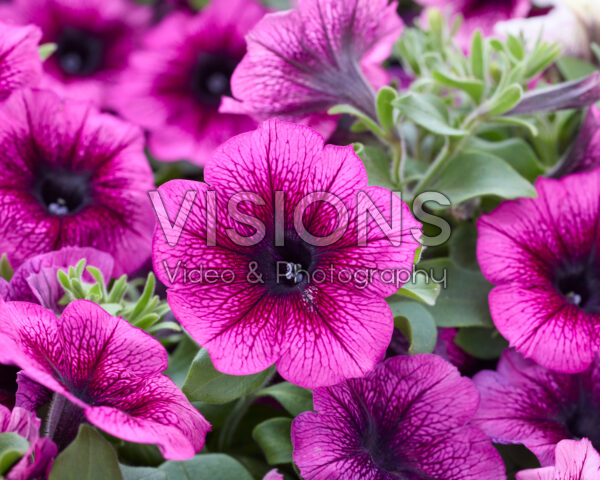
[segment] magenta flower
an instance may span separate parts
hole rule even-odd
[[[375,118],[373,88],[379,88],[388,82],[388,76],[380,65],[389,56],[393,44],[401,34],[403,25],[396,12],[397,3],[386,0],[359,0],[342,2],[331,0],[298,0],[298,9],[266,15],[247,36],[248,52],[234,73],[232,79],[233,99],[225,99],[221,111],[248,114],[259,120],[276,117],[308,124],[328,136],[335,130],[336,119],[327,115],[325,111],[337,104],[350,104]]]
[[[567,157],[552,173],[554,177],[558,177],[573,173],[582,172],[592,170],[600,166],[600,109],[594,104],[588,110],[585,120],[574,145]]]
[[[454,328],[438,328],[438,336],[435,348],[433,352],[445,359],[458,368],[461,374],[469,376],[473,374],[473,370],[477,368],[478,364],[477,359],[466,352],[454,342],[455,338],[458,333],[458,330]]]
[[[291,382],[308,387],[328,385],[366,373],[382,358],[392,336],[393,320],[391,310],[383,298],[394,293],[403,284],[393,281],[392,276],[397,270],[411,269],[418,243],[411,234],[420,235],[420,227],[405,204],[388,190],[368,186],[364,166],[351,147],[324,146],[324,138],[308,127],[271,120],[263,124],[258,130],[235,137],[219,148],[204,171],[205,183],[175,180],[158,188],[164,204],[154,199],[162,229],[156,230],[153,247],[154,271],[168,288],[167,298],[175,316],[198,343],[208,350],[215,367],[224,373],[242,375],[261,371],[275,363],[281,375]],[[386,236],[371,216],[357,218],[358,200],[368,197],[388,223],[393,216],[397,219],[393,232]],[[195,202],[178,241],[165,235],[189,192],[195,195]],[[216,192],[218,217],[209,212],[207,232],[207,198]],[[227,214],[233,203],[249,198],[237,213]],[[366,246],[357,244],[358,231],[365,233]],[[255,217],[246,221],[239,214]],[[307,199],[317,203],[308,207]],[[312,240],[311,235],[327,240]],[[248,222],[256,227],[243,226]]]
[[[263,480],[284,480],[284,477],[281,473],[280,475],[276,469],[275,469],[273,470],[272,470],[266,474]]]
[[[141,266],[150,254],[150,242],[154,220],[146,192],[153,188],[153,176],[143,151],[144,140],[140,130],[109,115],[97,113],[92,107],[67,102],[63,104],[54,93],[37,91],[14,93],[0,108],[0,146],[0,252],[6,252],[14,268],[33,256],[68,246],[93,247],[111,254],[115,260],[115,275],[132,272]]]
[[[15,0],[12,4],[12,18],[24,24],[30,23],[39,26],[42,30],[44,43],[51,42],[57,44],[57,50],[44,64],[45,75],[41,85],[56,92],[64,98],[70,98],[86,101],[91,101],[100,106],[109,108],[113,107],[109,87],[114,84],[120,73],[126,66],[128,56],[136,46],[139,35],[150,20],[152,13],[150,8],[136,5],[134,1],[124,0]]]
[[[15,26],[0,22],[0,101],[17,89],[35,85],[41,77],[41,61],[38,50],[41,33],[39,29],[33,26]]]
[[[587,368],[600,349],[600,338],[597,334],[597,327],[600,320],[600,270],[596,253],[598,241],[597,219],[599,214],[600,188],[600,169],[589,173],[571,175],[560,180],[540,179],[537,183],[538,198],[505,202],[490,214],[482,217],[478,224],[479,238],[477,248],[478,259],[484,274],[489,281],[497,285],[490,293],[489,300],[491,315],[499,331],[520,353],[548,368],[564,372],[579,372]]]
[[[84,419],[113,436],[132,442],[157,444],[165,458],[177,460],[189,459],[201,449],[210,426],[169,378],[161,374],[167,367],[167,353],[160,343],[147,334],[118,317],[113,317],[96,304],[85,300],[77,300],[70,303],[59,318],[41,306],[23,302],[3,303],[0,307],[0,338],[3,348],[0,352],[0,362],[18,365],[30,381],[27,386],[30,399],[40,394],[39,385],[54,393],[48,420],[48,432],[60,448],[64,448],[75,436],[78,426]],[[33,391],[34,381],[39,384],[38,391]]]
[[[108,280],[112,277],[114,261],[110,255],[90,247],[66,247],[60,250],[38,255],[27,260],[15,271],[11,280],[4,288],[2,299],[9,301],[25,301],[39,304],[57,313],[63,312],[64,306],[58,304],[65,292],[57,279],[58,270],[68,271],[69,266],[75,267],[80,260],[86,259],[86,266],[92,266],[98,268],[102,273],[104,278]],[[90,282],[95,282],[90,274],[85,271],[84,280]]]
[[[502,356],[496,371],[481,371],[474,377],[474,381],[481,394],[481,404],[476,417],[476,424],[497,442],[523,444],[537,456],[543,466],[552,465],[554,461],[555,445],[563,439],[572,439],[589,438],[596,448],[600,447],[600,391],[598,387],[600,378],[600,361],[595,361],[589,369],[579,374],[565,374],[553,372],[528,360],[523,359],[517,352],[508,351]]]
[[[336,386],[314,389],[314,405],[316,412],[303,412],[292,423],[293,458],[305,480],[421,479],[468,480],[502,480],[506,478],[502,460],[486,435],[469,423],[477,408],[480,396],[470,380],[460,376],[456,368],[437,356],[425,354],[411,357],[400,356],[386,360],[363,378],[349,380]]]
[[[195,17],[185,13],[175,13],[169,16],[147,35],[143,49],[132,57],[131,66],[122,76],[121,84],[117,92],[118,109],[125,117],[149,130],[149,147],[151,152],[161,160],[176,160],[187,159],[203,166],[215,148],[233,136],[256,128],[256,123],[247,116],[219,113],[218,109],[223,96],[230,94],[230,78],[234,69],[246,52],[244,37],[255,23],[262,17],[265,11],[256,0],[243,0],[227,1],[215,0]]]
[[[470,40],[472,35],[476,29],[480,29],[484,35],[493,35],[495,25],[499,22],[515,18],[522,18],[527,16],[531,8],[531,0],[495,0],[491,2],[488,0],[415,0],[415,2],[426,7],[434,7],[440,9],[443,13],[451,15],[461,14],[464,19],[460,30],[457,35],[456,39],[460,46],[466,49],[470,48]]]
[[[549,467],[522,471],[516,474],[516,480],[595,480],[600,478],[600,456],[588,439],[583,439],[578,441],[570,440],[564,440],[559,443],[556,448],[556,465]]]
[[[57,453],[57,447],[49,438],[40,438],[39,431],[41,422],[36,416],[35,412],[31,412],[19,407],[15,407],[12,411],[0,404],[0,433],[13,432],[25,438],[30,443],[30,449],[10,470],[6,476],[6,480],[35,480],[40,479],[45,480],[48,476],[53,460]]]

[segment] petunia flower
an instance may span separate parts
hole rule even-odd
[[[265,475],[265,476],[263,480],[284,480],[284,476],[281,474],[275,469],[270,471]]]
[[[18,365],[30,381],[29,388],[34,385],[42,386],[54,393],[47,420],[49,435],[62,450],[75,436],[79,425],[85,420],[113,436],[132,442],[157,444],[165,458],[176,460],[188,459],[201,449],[210,426],[169,378],[161,374],[167,367],[167,353],[160,343],[144,332],[118,317],[113,317],[96,304],[85,300],[75,300],[66,307],[60,318],[41,306],[24,302],[0,303],[0,341],[3,347],[0,353],[0,362]],[[30,398],[41,394],[30,390]]]
[[[233,136],[256,128],[255,122],[245,115],[219,113],[218,109],[223,95],[230,95],[230,78],[234,69],[247,50],[244,37],[266,11],[256,0],[239,0],[229,1],[213,0],[210,5],[194,16],[181,12],[171,14],[146,36],[143,49],[132,56],[130,68],[123,73],[120,84],[115,93],[117,108],[125,117],[149,130],[149,150],[160,159],[169,161],[187,159],[203,166],[215,148]]]
[[[292,423],[293,459],[305,480],[378,480],[389,479],[502,480],[506,478],[502,461],[490,440],[483,432],[469,423],[477,408],[480,396],[470,380],[461,376],[455,367],[435,355],[424,354],[411,357],[400,356],[386,360],[363,378],[348,380],[338,385],[314,390],[314,412],[301,413]]]
[[[136,5],[134,1],[124,0],[13,0],[9,17],[20,23],[37,25],[43,32],[42,43],[56,43],[57,51],[43,63],[45,74],[41,86],[59,93],[62,97],[92,102],[101,107],[113,108],[110,88],[127,64],[128,55],[135,49],[140,36],[151,19],[152,12],[149,7]]]
[[[597,221],[600,207],[600,169],[592,172],[572,175],[559,180],[539,179],[536,184],[538,198],[504,202],[490,214],[482,216],[478,223],[479,236],[477,250],[479,263],[486,278],[497,286],[490,292],[489,301],[492,318],[499,331],[517,351],[547,368],[570,373],[583,371],[590,365],[600,348],[600,338],[596,332],[600,318],[600,267],[597,255],[598,237]]]
[[[146,193],[153,188],[153,176],[143,151],[144,140],[140,130],[108,114],[100,114],[90,106],[62,101],[52,92],[28,91],[14,93],[0,108],[0,252],[6,252],[12,267],[17,267],[30,257],[67,246],[93,247],[111,254],[115,260],[114,276],[132,272],[141,266],[150,254],[150,239],[154,225],[152,210]]]
[[[451,16],[462,15],[463,21],[460,29],[456,36],[456,40],[460,46],[466,50],[470,49],[471,38],[476,29],[480,29],[484,35],[489,36],[494,34],[494,28],[498,22],[505,21],[511,19],[526,17],[529,13],[531,8],[531,0],[525,0],[415,0],[415,2],[425,7],[432,7],[440,9],[445,14]]]
[[[477,425],[498,443],[523,444],[537,456],[543,466],[553,465],[556,444],[565,439],[589,438],[596,448],[600,447],[600,362],[596,360],[587,371],[577,374],[566,374],[554,372],[525,359],[515,351],[509,350],[503,354],[496,371],[483,371],[474,376],[474,381],[481,394],[481,404],[475,419]]]
[[[600,6],[596,0],[545,0],[543,7],[549,7],[546,14],[532,16],[528,18],[516,18],[496,23],[494,31],[501,35],[511,34],[523,37],[528,45],[532,46],[540,39],[549,43],[560,43],[563,55],[574,56],[590,60],[594,59],[594,54],[591,45],[600,41],[600,32],[597,27],[600,17]]]
[[[335,130],[336,119],[326,114],[327,110],[337,104],[350,104],[374,118],[375,89],[388,83],[388,77],[381,64],[390,54],[392,46],[402,32],[403,24],[396,12],[397,3],[386,0],[353,0],[349,1],[321,0],[298,0],[298,9],[268,14],[257,24],[247,37],[248,52],[233,74],[232,85],[233,99],[224,99],[221,111],[248,114],[259,120],[275,117],[309,124],[327,137]]]
[[[382,358],[393,334],[393,313],[383,298],[396,292],[403,282],[395,272],[411,270],[418,243],[411,233],[418,237],[421,228],[400,198],[383,188],[367,186],[366,169],[351,147],[324,146],[323,137],[309,127],[270,120],[253,132],[236,136],[218,149],[203,172],[206,183],[175,180],[162,185],[153,201],[162,227],[156,230],[152,251],[155,274],[168,286],[167,299],[177,319],[199,344],[207,349],[216,368],[224,373],[241,375],[259,372],[276,363],[279,373],[289,381],[307,387],[330,385],[366,373]],[[396,225],[386,235],[370,214],[357,216],[358,204],[367,202],[378,208],[384,222]],[[180,237],[175,239],[171,227],[180,213],[186,224],[179,223]],[[206,205],[215,194],[218,213]]]
[[[538,469],[524,470],[516,474],[516,480],[595,480],[600,478],[600,456],[588,439],[582,439],[578,441],[570,440],[564,440],[559,443],[556,448],[556,465],[549,467]]]
[[[507,112],[507,115],[516,115],[533,114],[543,112],[552,112],[562,110],[583,108],[592,105],[600,100],[600,72],[594,72],[588,76],[580,79],[530,91],[523,96],[517,105]]]
[[[40,479],[44,480],[48,477],[54,458],[57,453],[57,446],[48,438],[40,438],[39,431],[41,422],[37,417],[35,413],[16,406],[12,411],[0,404],[0,433],[12,432],[17,434],[26,439],[30,445],[30,449],[10,470],[6,475],[6,480],[35,480]]]
[[[576,140],[573,146],[566,157],[552,172],[552,176],[556,178],[564,176],[568,174],[592,170],[600,166],[600,109],[594,104],[588,110],[583,124]]]
[[[41,34],[40,30],[34,26],[15,26],[0,22],[0,100],[4,99],[14,91],[20,88],[32,86],[38,82],[41,76],[42,66],[38,51]]]
[[[114,262],[110,255],[90,247],[66,247],[59,250],[35,256],[27,260],[15,271],[11,281],[7,284],[5,292],[1,297],[6,301],[26,301],[39,304],[57,313],[63,312],[64,306],[58,304],[65,292],[57,279],[58,270],[68,271],[69,266],[75,267],[80,260],[86,259],[86,266],[92,266],[99,269],[105,279],[111,279]],[[89,273],[85,272],[84,276],[85,280],[93,283],[93,279]]]

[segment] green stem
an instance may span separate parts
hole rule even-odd
[[[72,403],[62,395],[55,393],[52,400],[46,421],[46,436],[51,438],[56,444],[60,452],[75,439],[80,425],[85,419],[84,412],[82,408]]]
[[[218,445],[219,451],[225,451],[231,446],[236,432],[244,416],[245,416],[255,399],[254,394],[250,394],[239,399],[235,404],[232,410],[226,419],[220,432],[218,440]],[[269,385],[276,373],[275,367],[269,367],[273,370],[256,390],[257,392]]]
[[[227,451],[227,448],[231,446],[234,436],[241,421],[248,411],[254,400],[253,395],[247,395],[249,396],[243,397],[236,402],[232,410],[226,419],[219,435],[218,441],[219,451]]]
[[[460,141],[453,146],[448,137],[446,137],[444,146],[437,156],[413,191],[413,198],[423,192],[435,178],[438,174],[462,149],[472,138],[480,124],[480,113],[476,109],[472,114],[468,116],[462,124],[461,129],[468,131],[466,135],[460,139]]]

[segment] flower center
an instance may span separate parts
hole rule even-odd
[[[287,293],[303,288],[309,283],[311,274],[314,270],[315,258],[315,252],[313,247],[294,235],[285,238],[283,246],[272,246],[261,244],[257,245],[254,257],[265,284],[273,293]]]
[[[104,43],[102,39],[92,33],[76,28],[67,28],[63,30],[58,39],[56,55],[60,66],[65,74],[77,76],[89,76],[100,70],[103,61],[104,51]]]
[[[38,175],[38,178],[33,187],[32,192],[44,208],[52,215],[64,216],[77,212],[90,203],[89,191],[90,189],[89,179],[90,175],[87,173],[79,173],[66,170],[47,170]]]
[[[554,281],[556,289],[566,298],[568,302],[579,307],[587,313],[600,313],[600,269],[596,266],[593,258],[588,262],[578,262],[566,265],[556,271]]]
[[[203,53],[200,56],[192,74],[191,85],[192,91],[195,97],[202,103],[207,106],[218,107],[221,101],[221,97],[225,95],[231,95],[230,80],[237,63],[226,54],[211,54]]]
[[[426,480],[430,478],[425,475],[416,467],[411,465],[410,460],[406,459],[403,460],[402,455],[394,450],[394,442],[389,439],[389,436],[384,433],[383,429],[379,429],[376,422],[371,416],[371,414],[365,411],[365,414],[369,416],[369,424],[362,434],[362,446],[370,456],[373,463],[377,468],[386,474],[386,478],[398,480]]]

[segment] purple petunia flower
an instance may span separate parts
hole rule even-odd
[[[402,32],[403,24],[396,12],[397,3],[386,0],[354,0],[346,1],[322,0],[298,0],[298,9],[266,15],[247,36],[248,52],[233,74],[232,81],[233,99],[225,99],[221,111],[249,114],[259,120],[276,117],[308,124],[328,136],[335,130],[336,118],[325,114],[329,108],[338,104],[350,104],[375,118],[375,96],[372,87],[379,88],[388,82],[388,75],[379,65],[389,56],[393,44]]]
[[[211,4],[200,13],[194,16],[184,13],[174,13],[161,22],[145,39],[144,49],[132,56],[131,66],[122,76],[121,84],[117,90],[117,108],[126,117],[149,130],[149,147],[151,152],[161,160],[176,160],[187,159],[203,166],[215,148],[234,135],[254,129],[257,124],[247,116],[219,113],[218,109],[223,96],[230,94],[230,78],[234,69],[246,52],[244,37],[252,27],[266,12],[256,0],[242,0],[228,1],[214,0]]]
[[[492,1],[486,0],[415,0],[415,2],[426,7],[432,7],[439,8],[443,13],[451,15],[461,14],[463,17],[463,22],[460,30],[457,35],[456,39],[460,46],[466,49],[470,48],[470,43],[471,37],[476,29],[481,29],[484,35],[493,35],[495,26],[498,22],[516,18],[522,18],[527,16],[531,8],[531,0],[496,0]]]
[[[476,417],[476,423],[497,442],[523,444],[535,454],[543,465],[553,465],[556,444],[563,439],[572,439],[589,438],[596,448],[600,447],[600,361],[596,360],[587,371],[577,374],[556,373],[525,359],[516,352],[509,350],[503,354],[496,371],[481,371],[474,377],[474,381],[481,394],[481,404]]]
[[[42,65],[38,50],[41,33],[37,27],[31,26],[15,26],[0,22],[0,101],[17,89],[35,85],[39,80],[41,76]]]
[[[15,407],[12,411],[0,404],[0,433],[13,432],[25,438],[30,443],[30,449],[10,470],[6,476],[6,480],[45,480],[48,476],[53,460],[57,453],[57,447],[49,438],[40,438],[39,431],[41,422],[36,416],[35,412],[31,412],[19,407]]]
[[[497,285],[490,293],[489,300],[491,315],[499,331],[520,353],[548,368],[564,372],[579,372],[587,368],[600,349],[600,338],[596,332],[600,318],[600,259],[597,255],[598,233],[597,223],[600,206],[600,169],[592,172],[572,175],[559,180],[539,179],[536,185],[538,198],[505,202],[490,214],[482,217],[478,223],[479,236],[477,254],[483,273],[489,281]]]
[[[63,97],[92,102],[99,106],[113,108],[109,88],[116,80],[121,71],[126,67],[128,57],[135,47],[140,34],[151,19],[152,12],[149,7],[139,6],[133,1],[123,0],[14,0],[11,6],[10,18],[25,24],[30,23],[39,26],[43,33],[43,43],[51,42],[57,44],[57,50],[44,64],[45,75],[41,85],[58,93]]]
[[[208,350],[215,367],[225,373],[243,375],[261,371],[275,363],[281,375],[291,382],[308,387],[330,385],[368,372],[383,356],[392,336],[393,320],[391,310],[383,298],[396,292],[403,282],[394,281],[394,272],[411,269],[418,244],[413,235],[420,235],[420,227],[399,197],[380,187],[368,187],[365,168],[351,147],[324,146],[323,137],[308,127],[272,120],[263,124],[258,130],[234,137],[217,150],[204,172],[205,183],[175,180],[158,188],[163,201],[154,201],[162,229],[156,229],[153,247],[154,271],[168,287],[167,298],[174,314],[194,339]],[[382,222],[396,224],[387,235],[371,216],[357,216],[358,205],[367,199],[379,209]],[[180,213],[189,214],[176,241],[168,232],[186,198],[196,202]],[[215,194],[218,213],[206,209]],[[356,243],[360,232],[367,245]]]
[[[41,306],[23,302],[0,303],[0,341],[3,347],[0,353],[0,362],[19,365],[29,381],[19,385],[20,393],[34,405],[42,386],[54,393],[48,420],[48,432],[60,448],[64,448],[75,436],[80,423],[85,420],[114,436],[132,442],[156,444],[167,459],[182,460],[190,458],[201,449],[210,426],[169,378],[161,374],[167,367],[167,353],[160,343],[144,332],[132,326],[121,318],[112,316],[94,303],[84,300],[75,300],[67,306],[60,318]]]
[[[559,443],[556,448],[556,465],[549,467],[522,471],[516,474],[516,480],[595,480],[600,478],[600,456],[588,439],[583,439],[578,441],[570,440],[564,440]]]
[[[500,456],[484,433],[469,423],[477,408],[480,396],[470,380],[461,376],[455,367],[435,355],[424,354],[411,357],[400,356],[386,360],[363,378],[349,380],[336,386],[314,389],[314,405],[316,412],[303,412],[292,423],[293,458],[305,480],[378,480],[391,479],[498,480],[505,479],[504,467]]]
[[[89,106],[62,101],[52,92],[29,91],[14,93],[0,108],[0,252],[7,252],[11,264],[16,267],[32,256],[67,246],[93,247],[111,254],[115,260],[115,275],[132,272],[141,266],[150,254],[150,240],[155,223],[146,192],[153,188],[153,176],[143,151],[144,140],[140,130],[109,115],[99,113]]]
[[[105,279],[111,279],[114,262],[110,255],[90,247],[66,247],[60,250],[38,255],[27,260],[16,270],[10,282],[0,279],[0,290],[3,299],[9,301],[26,301],[39,304],[57,313],[63,312],[64,306],[58,304],[65,292],[57,279],[58,270],[68,271],[69,266],[75,267],[80,260],[86,259],[86,266],[92,266],[99,269]],[[83,276],[85,281],[94,282],[93,277],[86,271]]]

